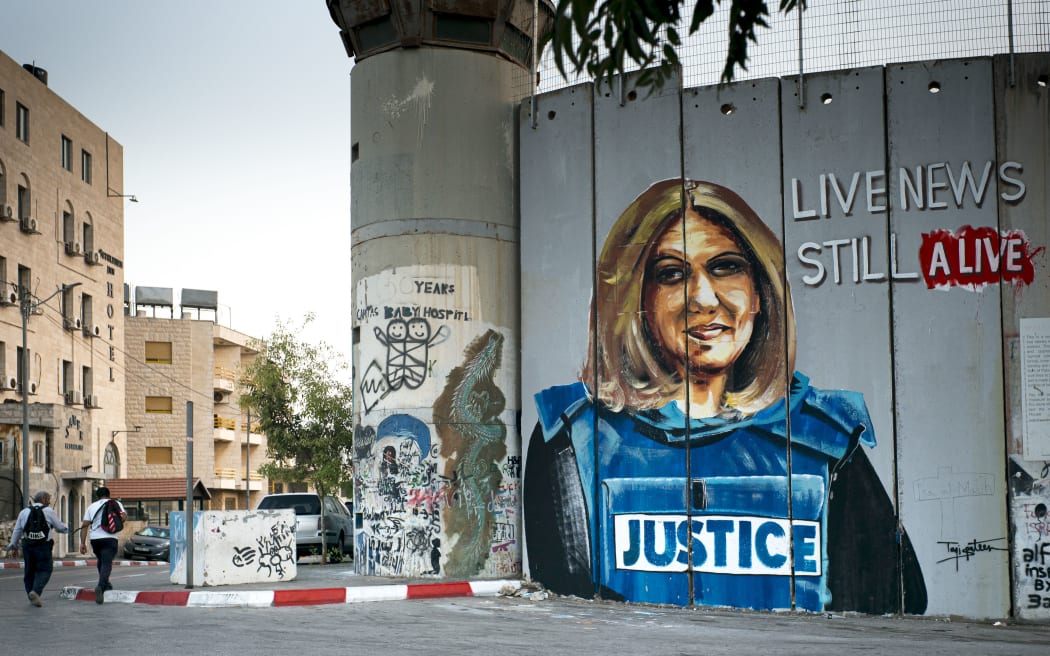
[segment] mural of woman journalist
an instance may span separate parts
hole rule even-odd
[[[898,527],[894,509],[864,450],[876,446],[871,422],[861,393],[811,388],[807,377],[794,371],[794,317],[778,239],[743,200],[727,188],[704,182],[668,180],[653,184],[626,209],[611,230],[600,257],[592,315],[596,325],[579,382],[536,393],[539,421],[528,446],[524,485],[525,531],[531,576],[555,592],[642,602],[774,609],[792,607],[792,580],[795,608],[816,611],[839,609],[873,613],[900,611],[923,614],[927,601],[925,584],[909,538]]]

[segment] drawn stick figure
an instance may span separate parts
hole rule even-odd
[[[406,367],[406,347],[407,323],[401,318],[390,320],[387,326],[385,334],[380,328],[375,327],[375,334],[378,340],[387,347],[386,376],[390,390],[399,390],[404,383]]]
[[[400,318],[389,321],[385,333],[377,327],[375,333],[378,340],[387,347],[386,377],[390,390],[398,390],[404,385],[411,389],[418,389],[426,378],[429,347],[439,344],[447,339],[450,333],[448,326],[442,326],[432,337],[430,324],[424,319],[416,317],[407,322]]]

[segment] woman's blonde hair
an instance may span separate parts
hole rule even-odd
[[[671,178],[654,184],[632,202],[615,223],[604,244],[598,264],[596,293],[590,308],[596,323],[581,380],[596,391],[597,399],[615,411],[626,407],[639,410],[660,407],[680,391],[684,380],[663,361],[644,319],[642,299],[647,260],[653,243],[671,223],[683,216],[685,207],[728,230],[748,256],[760,304],[750,342],[733,365],[726,387],[730,405],[748,415],[771,405],[785,395],[787,373],[794,371],[794,321],[790,294],[785,281],[782,248],[778,238],[738,195],[726,188],[711,183]]]

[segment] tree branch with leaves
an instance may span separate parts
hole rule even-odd
[[[241,397],[241,407],[250,410],[260,429],[266,436],[269,462],[258,468],[261,474],[276,481],[311,484],[321,497],[322,522],[324,522],[324,498],[352,480],[351,452],[353,435],[352,412],[352,386],[340,380],[348,371],[348,366],[332,347],[322,342],[313,346],[298,337],[314,318],[311,313],[305,317],[300,327],[282,324],[259,346],[259,353],[244,371],[245,392]],[[322,558],[327,559],[325,534],[322,530]]]
[[[659,89],[681,66],[678,50],[683,44],[679,32],[685,0],[559,0],[555,10],[554,26],[545,39],[550,42],[557,67],[563,77],[573,74],[586,74],[598,82],[611,82],[614,76],[623,75],[627,67],[642,69],[636,83],[641,88]],[[737,68],[747,70],[749,43],[757,43],[756,28],[768,27],[769,8],[764,0],[696,0],[686,36],[695,34],[702,23],[712,17],[718,4],[729,2],[728,43],[725,64],[721,78],[723,82],[733,81]],[[779,11],[783,13],[805,8],[805,0],[780,0]]]

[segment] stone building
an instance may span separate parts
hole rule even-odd
[[[214,311],[217,306],[217,292],[182,289],[179,314],[173,311],[173,289],[166,288],[135,287],[135,315],[125,318],[125,350],[127,355],[126,422],[129,427],[126,480],[186,478],[188,403],[192,403],[193,475],[203,486],[208,509],[243,509],[254,506],[267,491],[266,481],[256,472],[265,461],[266,438],[255,429],[248,431],[247,414],[239,407],[239,379],[244,368],[258,354],[253,338],[208,319],[200,319],[200,311]],[[124,498],[125,505],[141,508],[151,522],[166,523],[166,511],[179,509],[181,501]],[[167,307],[170,317],[156,316],[158,309],[162,315]],[[196,319],[190,310],[197,310]]]
[[[42,488],[52,492],[54,507],[65,521],[78,516],[90,501],[92,489],[100,479],[122,475],[125,449],[123,296],[124,280],[124,203],[131,198],[123,192],[123,147],[47,86],[47,71],[31,65],[22,66],[0,52],[0,520],[14,517],[28,494]],[[23,422],[28,418],[29,491],[23,491]],[[23,372],[23,343],[28,353],[28,368]],[[57,548],[61,552],[74,545],[65,540]],[[27,407],[23,408],[21,391],[27,392]]]

